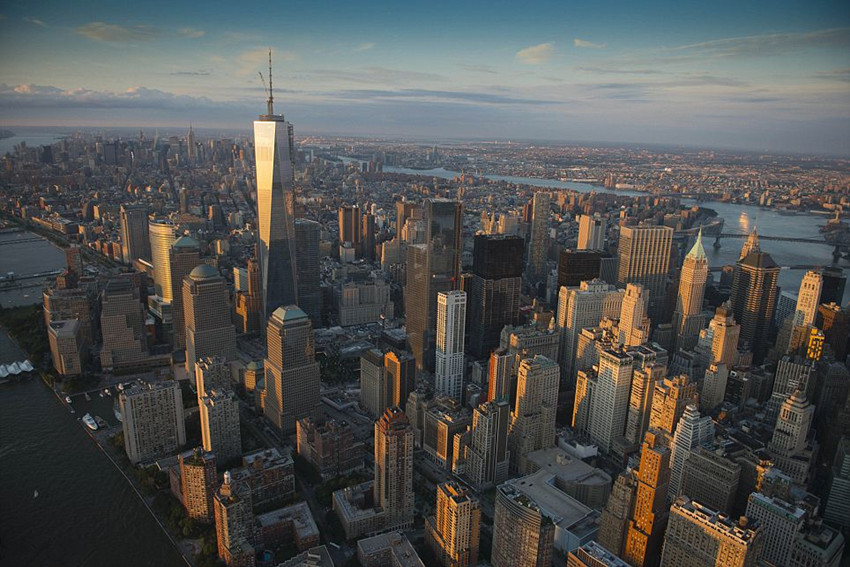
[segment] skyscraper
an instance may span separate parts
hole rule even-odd
[[[375,421],[374,434],[374,497],[376,505],[382,508],[385,514],[384,530],[398,530],[411,527],[414,519],[413,462],[414,437],[412,429],[404,412],[397,407],[387,408],[379,420]]]
[[[277,308],[268,321],[267,334],[267,357],[265,361],[266,401],[264,413],[280,431],[290,434],[296,430],[296,421],[304,417],[313,416],[318,409],[320,384],[319,364],[315,360],[315,348],[313,328],[307,315],[298,306],[291,305]]]
[[[605,248],[606,222],[597,212],[593,216],[587,215],[581,215],[579,221],[579,231],[577,247],[578,250],[602,250]]]
[[[464,373],[464,344],[467,297],[465,292],[461,291],[439,292],[437,299],[437,323],[435,389],[437,393],[444,393],[461,402]]]
[[[322,327],[322,306],[320,264],[320,241],[321,225],[317,222],[299,217],[294,223],[295,229],[297,277],[297,286],[299,306],[308,316],[313,324],[314,328]]]
[[[135,385],[122,391],[119,395],[119,407],[122,417],[125,451],[132,464],[147,463],[173,453],[186,442],[186,438],[182,396],[179,384],[175,380],[155,384]]]
[[[736,364],[741,327],[736,322],[730,304],[726,303],[716,309],[715,316],[709,324],[708,330],[711,334],[711,347],[713,362],[722,363],[729,369]]]
[[[640,345],[649,341],[649,330],[650,322],[647,316],[647,293],[641,284],[627,284],[622,304],[619,325],[619,335],[618,342],[627,347]]]
[[[686,373],[678,376],[664,378],[656,383],[651,408],[649,427],[663,432],[671,436],[675,433],[678,422],[689,404],[698,405],[698,386],[696,382],[690,380]]]
[[[608,252],[601,250],[577,250],[565,249],[560,252],[557,271],[557,278],[558,288],[565,286],[571,287],[578,286],[584,281],[589,281],[602,278],[602,261],[612,259]]]
[[[212,523],[214,519],[213,498],[217,488],[216,463],[216,458],[213,454],[197,448],[180,454],[178,458],[182,497],[187,516],[192,519],[205,523]]]
[[[215,495],[213,500],[216,531],[216,538],[219,558],[228,565],[251,566],[255,564],[255,551],[249,542],[253,537],[253,528],[254,518],[252,510],[251,490],[242,483],[234,482],[229,471],[224,473],[224,482]]]
[[[175,232],[175,227],[170,221],[159,219],[149,221],[149,230],[151,261],[154,271],[154,280],[155,294],[169,303],[173,298],[173,289],[169,264],[169,252],[176,239]]]
[[[247,291],[238,291],[235,296],[235,309],[238,320],[238,330],[242,333],[247,333],[260,331],[261,320],[262,302],[261,274],[259,262],[256,258],[250,258],[247,262]]]
[[[557,408],[559,369],[554,361],[544,356],[540,355],[522,360],[518,369],[516,406],[512,415],[509,439],[509,446],[511,450],[511,466],[520,474],[529,474],[533,472],[527,462],[527,455],[534,451],[552,446],[555,440],[555,420]]]
[[[533,196],[532,207],[531,234],[530,236],[528,260],[528,272],[531,279],[536,282],[544,281],[547,273],[550,203],[550,194],[542,191],[536,191]]]
[[[682,495],[671,507],[669,524],[665,536],[661,563],[662,567],[674,567],[685,565],[692,567],[713,567],[720,565],[727,567],[755,567],[758,563],[761,553],[762,541],[762,531],[756,522],[750,523],[746,517],[742,517],[740,522],[734,522],[728,517]]]
[[[740,340],[745,342],[750,346],[755,364],[761,363],[766,353],[768,337],[777,295],[777,282],[780,269],[769,254],[760,251],[757,238],[754,231],[744,248],[752,249],[737,262],[734,270],[731,297],[731,303],[735,318],[741,325]]]
[[[296,150],[294,145],[292,124],[279,114],[274,114],[270,55],[268,112],[254,122],[254,134],[258,214],[259,258],[262,275],[263,305],[263,319],[269,318],[278,307],[298,303],[296,276],[297,272],[295,244],[294,211],[294,163]]]
[[[761,559],[771,565],[787,565],[797,535],[803,530],[806,517],[806,512],[802,509],[777,497],[769,497],[759,492],[754,492],[749,495],[746,510],[746,517],[759,523],[762,527],[763,541]]]
[[[488,400],[493,401],[509,401],[511,392],[511,385],[513,370],[513,356],[507,348],[498,348],[491,353],[488,365]]]
[[[510,455],[508,448],[508,437],[510,421],[510,407],[506,400],[485,402],[473,410],[470,440],[466,460],[466,475],[469,480],[476,488],[481,489],[504,482],[508,478]]]
[[[645,226],[629,227],[621,227],[618,254],[619,259],[618,272],[618,284],[624,286],[628,283],[638,283],[644,286],[649,293],[648,312],[650,318],[656,325],[662,321],[663,308],[666,291],[666,286],[669,270],[670,255],[674,230],[665,226]]]
[[[577,342],[583,328],[596,326],[603,317],[619,317],[621,311],[624,292],[613,285],[597,280],[582,283],[578,288],[561,287],[559,294],[559,300],[557,314],[557,325],[561,330],[560,362],[563,376],[569,381],[573,380],[578,370],[575,365]]]
[[[821,273],[817,271],[808,271],[801,282],[798,294],[798,298],[796,308],[794,315],[794,326],[814,325],[816,319],[823,283],[823,277]]]
[[[815,408],[808,400],[804,392],[798,389],[784,401],[780,408],[779,414],[768,449],[777,467],[785,473],[796,483],[804,485],[808,482],[814,457],[814,452],[808,441],[808,435],[814,419]]]
[[[195,365],[194,371],[191,376],[194,378],[196,389],[199,400],[205,396],[212,390],[216,390],[220,391],[232,389],[231,371],[229,362],[222,356],[209,356],[198,360]]]
[[[204,357],[218,355],[229,361],[236,357],[236,347],[235,330],[231,320],[228,289],[225,282],[216,269],[207,264],[200,264],[183,279],[183,310],[185,315],[186,333],[186,368],[190,375],[194,374],[195,363]]]
[[[665,434],[651,429],[646,434],[642,448],[634,510],[628,530],[623,557],[631,566],[638,567],[657,565],[660,552],[662,539],[668,516],[668,508],[666,502],[670,472],[670,451],[665,445],[663,439]]]
[[[477,359],[485,359],[494,348],[498,347],[502,328],[506,325],[518,325],[520,318],[520,295],[522,283],[523,255],[524,240],[517,236],[495,235],[476,235],[473,253],[473,268],[468,293],[468,327],[469,340],[467,347],[469,354]]]
[[[618,555],[622,555],[628,531],[628,525],[633,512],[637,487],[637,474],[633,469],[628,469],[617,477],[605,507],[600,517],[600,523],[598,535],[598,542]]]
[[[170,272],[169,278],[173,287],[171,292],[172,300],[172,314],[173,344],[174,348],[179,350],[186,347],[186,328],[182,288],[184,278],[190,274],[192,270],[201,263],[199,244],[196,240],[187,236],[182,236],[175,241],[169,251],[169,259],[168,268]]]
[[[120,211],[121,234],[124,264],[132,264],[134,260],[140,258],[146,260],[151,260],[151,246],[148,225],[148,210],[146,205],[122,205]]]
[[[437,294],[442,291],[450,291],[458,288],[460,281],[460,259],[462,251],[461,238],[462,222],[461,203],[446,199],[429,199],[425,201],[426,244],[408,246],[406,287],[404,292],[405,302],[406,325],[410,344],[419,370],[434,368]]]
[[[241,460],[242,450],[239,417],[239,401],[235,393],[231,390],[220,390],[210,389],[199,401],[202,442],[205,451],[212,452],[216,457],[220,467]]]
[[[714,436],[714,424],[710,416],[701,416],[696,406],[692,404],[688,404],[679,422],[675,433],[672,438],[671,449],[671,471],[668,495],[671,501],[680,495],[686,461],[697,447],[707,445],[713,442]]]
[[[344,205],[338,209],[339,244],[350,243],[354,248],[358,258],[361,256],[361,239],[362,235],[361,222],[361,213],[360,208],[356,205]]]
[[[835,303],[839,305],[843,304],[843,298],[847,279],[843,269],[836,266],[827,266],[822,269],[822,286],[820,302],[822,304]]]
[[[549,567],[551,563],[555,526],[551,519],[545,516],[538,505],[509,483],[498,486],[496,493],[493,529],[493,542],[491,556],[492,567]]]
[[[673,321],[676,334],[676,345],[679,350],[690,350],[696,345],[699,333],[703,326],[703,322],[701,313],[708,273],[708,260],[702,244],[702,234],[700,229],[695,244],[686,256],[681,270],[678,295]]]
[[[100,318],[103,341],[101,352],[101,365],[104,370],[123,367],[131,367],[143,361],[149,355],[145,325],[145,313],[140,301],[138,289],[129,278],[119,276],[108,281],[101,297],[101,314]]]
[[[615,349],[604,349],[600,354],[596,386],[592,396],[588,424],[590,437],[604,453],[610,452],[615,439],[623,434],[628,414],[630,394],[634,360],[632,356],[623,350]]]
[[[477,498],[455,481],[450,481],[437,486],[436,515],[426,518],[425,526],[426,541],[443,567],[469,567],[477,564],[479,547],[480,506]]]

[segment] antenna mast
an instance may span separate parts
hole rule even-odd
[[[274,115],[273,108],[273,102],[272,79],[272,70],[271,49],[269,49],[269,78],[268,107],[268,115]]]

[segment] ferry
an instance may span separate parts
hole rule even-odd
[[[71,404],[72,402],[72,400],[70,396],[66,396],[65,399],[66,403]]]
[[[83,417],[82,419],[85,424],[89,428],[94,431],[98,430],[98,425],[94,419],[91,415],[87,413]]]

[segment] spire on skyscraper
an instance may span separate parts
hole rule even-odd
[[[268,114],[273,116],[273,91],[272,74],[272,70],[271,47],[269,50],[269,79],[268,106]]]
[[[741,253],[739,259],[743,259],[749,254],[753,252],[760,252],[760,245],[756,226],[750,234],[741,250]]]
[[[699,259],[707,259],[707,258],[702,242],[702,231],[700,226],[698,233],[697,238],[693,246],[687,255],[689,257]]]

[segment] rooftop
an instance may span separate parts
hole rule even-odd
[[[358,552],[367,557],[384,550],[389,549],[393,556],[393,565],[399,567],[424,567],[424,564],[407,538],[402,532],[391,532],[368,538],[362,539],[357,542]]]

